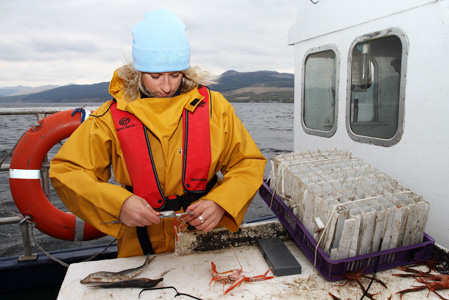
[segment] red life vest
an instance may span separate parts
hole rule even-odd
[[[148,129],[135,116],[128,112],[118,110],[115,101],[111,106],[111,112],[132,184],[133,189],[133,193],[145,199],[154,209],[163,210],[168,198],[164,194],[159,181],[156,170],[148,137]],[[197,106],[193,112],[184,109],[182,117],[183,121],[183,150],[182,157],[183,161],[182,180],[184,192],[197,193],[205,192],[211,161],[210,131],[209,122],[209,93],[207,87],[202,87],[197,89],[204,98]],[[200,100],[196,99],[190,104],[194,106]]]

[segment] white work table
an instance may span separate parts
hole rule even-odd
[[[245,242],[236,242],[246,246],[231,246],[218,250],[195,252],[203,244],[217,244],[228,238],[235,241],[235,236],[224,230],[218,230],[208,239],[204,239],[203,233],[197,232],[179,234],[179,239],[175,253],[158,254],[148,267],[135,278],[164,279],[155,287],[176,287],[177,292],[190,295],[200,299],[303,299],[311,300],[332,299],[329,292],[341,299],[360,299],[363,294],[360,287],[355,282],[343,285],[346,281],[331,282],[324,279],[305,256],[293,240],[283,241],[301,266],[302,271],[300,275],[279,276],[265,281],[245,282],[224,296],[224,291],[230,284],[226,282],[224,290],[222,282],[209,284],[212,278],[211,271],[211,262],[215,263],[218,272],[222,272],[240,268],[239,261],[244,271],[243,275],[250,277],[264,274],[269,267],[257,245],[245,245]],[[102,271],[109,271],[116,272],[141,266],[145,260],[145,256],[134,257],[70,264],[58,296],[58,300],[83,299],[174,299],[176,290],[170,289],[143,291],[139,297],[142,288],[122,288],[110,289],[96,288],[86,284],[81,284],[80,280],[92,273]],[[377,272],[376,278],[387,284],[388,288],[384,288],[378,282],[373,282],[369,291],[377,299],[399,299],[398,291],[411,288],[421,284],[410,278],[401,278],[390,275],[403,272],[397,269]],[[239,234],[244,237],[243,241],[253,240],[275,236],[285,236],[278,221],[242,226]],[[403,300],[426,298],[429,292],[425,290],[404,294]],[[439,293],[445,297],[449,297],[449,290],[443,290]],[[363,278],[362,283],[366,288],[369,283],[369,279]],[[429,299],[440,299],[434,293],[430,293]],[[187,296],[177,296],[176,299],[194,299]],[[266,275],[273,276],[271,271]]]

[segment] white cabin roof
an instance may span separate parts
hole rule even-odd
[[[300,7],[297,22],[289,29],[288,38],[288,44],[292,45],[312,38],[331,33],[374,20],[431,3],[444,0],[378,0],[374,1],[362,0],[346,0],[342,1],[324,0],[311,0],[307,1],[301,1],[299,5]],[[346,16],[344,17],[334,17],[336,16]]]

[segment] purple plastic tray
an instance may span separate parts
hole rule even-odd
[[[374,272],[377,263],[377,271],[386,270],[420,261],[428,260],[431,256],[435,242],[436,241],[424,232],[423,242],[418,244],[366,254],[339,260],[331,260],[327,253],[320,248],[318,248],[316,256],[316,268],[326,280],[331,281],[343,280],[346,271],[359,271],[363,270],[364,273],[370,273]],[[264,180],[263,184],[259,191],[261,197],[271,209],[305,254],[312,264],[314,264],[315,258],[315,250],[317,243],[304,226],[293,213],[275,193],[270,189],[269,181]]]

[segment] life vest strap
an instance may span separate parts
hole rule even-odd
[[[207,194],[210,190],[214,187],[218,180],[217,175],[216,175],[207,183],[205,192],[197,193],[190,192],[186,194],[179,196],[180,195],[167,196],[165,197],[166,201],[166,205],[159,211],[179,211],[182,207],[185,211],[190,204],[195,201]],[[133,194],[133,187],[126,185],[125,188]]]
[[[141,227],[137,225],[136,230],[140,245],[143,251],[143,254],[146,255],[154,254],[154,251],[151,243],[149,237],[148,233],[147,228],[146,226]]]
[[[214,187],[217,182],[217,175],[216,175],[207,183],[205,192],[197,193],[192,193],[192,192],[185,194],[181,196],[175,195],[177,196],[170,196],[166,197],[166,204],[163,209],[165,211],[177,211],[183,208],[184,212],[190,204],[195,201],[204,196]]]

